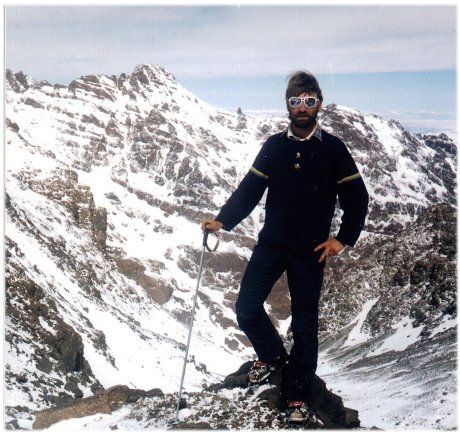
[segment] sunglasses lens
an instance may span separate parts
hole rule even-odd
[[[301,98],[297,97],[292,97],[289,99],[289,103],[292,108],[298,108],[301,104]]]
[[[316,104],[316,99],[311,97],[310,98],[306,98],[305,101],[306,106],[311,108],[315,106]]]

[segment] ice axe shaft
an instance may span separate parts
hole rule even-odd
[[[205,250],[207,249],[212,252],[216,250],[219,244],[218,238],[216,244],[214,248],[209,248],[207,240],[210,232],[206,229],[204,233],[202,247],[198,277],[195,291],[192,309],[190,318],[190,322],[187,341],[181,378],[178,397],[175,415],[175,422],[178,422],[178,418],[185,375],[188,356],[192,332],[193,324],[199,289],[200,281],[202,273],[203,267]]]

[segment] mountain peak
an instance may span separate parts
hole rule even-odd
[[[176,83],[176,80],[174,76],[162,66],[154,64],[139,64],[133,69],[132,77],[136,77],[139,81],[145,84],[152,82],[156,84],[160,84],[164,85],[169,84],[172,82]]]

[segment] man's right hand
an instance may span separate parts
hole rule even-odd
[[[203,232],[206,230],[210,231],[211,232],[216,232],[222,228],[223,226],[224,225],[220,222],[215,220],[207,219],[206,219],[201,222],[201,228]]]

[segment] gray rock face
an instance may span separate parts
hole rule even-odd
[[[321,330],[324,334],[333,333],[350,322],[367,300],[379,297],[378,301],[369,313],[364,324],[367,330],[374,336],[380,336],[389,330],[394,323],[406,316],[414,318],[414,325],[424,325],[425,329],[421,336],[429,336],[431,328],[436,327],[446,316],[456,318],[456,210],[448,203],[434,206],[424,210],[412,225],[394,237],[383,236],[375,238],[359,247],[359,259],[345,254],[330,262],[327,269],[327,275],[323,290],[321,312]]]

